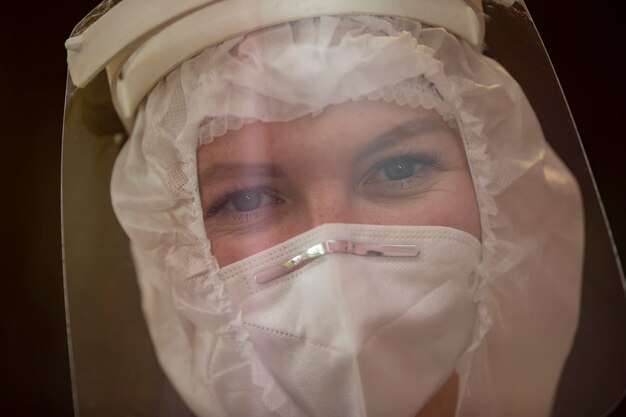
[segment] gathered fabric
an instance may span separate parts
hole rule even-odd
[[[476,305],[476,324],[469,341],[453,366],[461,380],[456,416],[549,415],[560,373],[572,343],[577,322],[582,269],[583,229],[581,196],[573,176],[546,142],[535,114],[521,89],[506,70],[442,28],[424,27],[416,21],[368,16],[335,17],[329,16],[282,24],[241,36],[210,48],[182,64],[156,86],[140,109],[132,135],[115,163],[111,187],[114,210],[130,239],[142,295],[144,312],[161,366],[194,412],[200,416],[293,416],[298,402],[284,390],[267,367],[242,318],[242,307],[230,297],[205,232],[198,188],[196,153],[199,147],[249,123],[287,121],[321,113],[330,105],[362,100],[378,100],[436,110],[462,138],[479,204],[482,232],[481,257],[473,299]]]

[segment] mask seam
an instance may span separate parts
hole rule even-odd
[[[322,344],[312,341],[306,337],[295,335],[286,331],[272,328],[255,324],[247,321],[242,321],[242,324],[251,327],[270,333],[280,336],[287,337],[296,340],[302,341],[313,346],[321,348],[332,351],[334,353],[339,353],[336,349],[329,345]]]

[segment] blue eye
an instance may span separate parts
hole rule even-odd
[[[240,191],[233,191],[218,199],[207,212],[208,217],[214,216],[221,212],[233,214],[241,214],[252,213],[269,205],[282,203],[283,201],[274,190],[263,187],[254,187],[244,189]]]
[[[408,158],[404,158],[393,160],[388,162],[383,165],[383,169],[387,179],[395,181],[409,178],[415,174],[416,169],[420,168],[422,164],[419,164],[415,161]]]
[[[230,204],[236,210],[242,212],[250,211],[258,209],[261,205],[263,201],[264,194],[256,189],[252,191],[247,191],[239,192],[234,195],[230,198]]]
[[[370,172],[365,184],[373,184],[378,183],[396,187],[404,185],[409,181],[419,180],[424,175],[426,168],[436,164],[436,159],[425,156],[403,156],[385,160],[376,165]]]

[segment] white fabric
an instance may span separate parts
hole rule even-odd
[[[364,17],[350,19],[322,18],[317,22],[306,20],[293,25],[284,25],[273,28],[261,36],[250,37],[243,44],[240,39],[206,51],[195,59],[188,68],[181,68],[182,75],[191,85],[182,87],[193,89],[188,106],[187,122],[202,120],[201,143],[206,143],[230,130],[240,128],[243,124],[258,121],[271,122],[288,121],[313,113],[319,113],[327,106],[360,99],[395,101],[402,105],[422,106],[428,109],[438,107],[441,114],[448,116],[452,111],[450,104],[440,99],[439,93],[445,93],[451,98],[451,91],[435,91],[432,86],[437,81],[440,88],[450,88],[442,79],[441,63],[431,58],[427,47],[415,43],[414,36],[420,33],[421,26],[416,24],[394,37],[376,36],[370,32],[393,30],[392,26],[383,20]],[[230,53],[233,45],[237,45],[237,56]],[[328,67],[333,67],[334,76],[328,77]],[[216,66],[220,70],[206,71],[202,69]],[[267,76],[275,73],[281,76]]]
[[[155,88],[139,115],[134,132],[117,160],[112,179],[112,199],[118,218],[131,239],[148,325],[162,366],[186,401],[199,416],[288,415],[297,407],[267,370],[237,307],[218,278],[219,268],[212,255],[204,229],[197,182],[196,151],[199,145],[253,120],[286,121],[307,114],[317,114],[330,104],[361,99],[382,99],[399,104],[434,108],[458,127],[470,164],[480,208],[483,252],[476,295],[479,321],[470,347],[455,366],[462,379],[457,416],[486,416],[499,415],[548,416],[563,363],[570,348],[577,322],[582,261],[582,208],[578,188],[571,174],[546,143],[536,117],[520,88],[499,64],[481,55],[441,28],[422,29],[418,23],[391,19],[325,17],[271,28],[215,47],[184,63]]]
[[[289,397],[299,408],[295,410],[285,409],[285,413],[293,416],[354,417],[378,416],[413,417],[451,376],[458,360],[471,343],[477,320],[474,298],[477,269],[480,260],[481,244],[475,237],[461,231],[442,227],[345,225],[326,224],[249,258],[223,268],[218,275],[225,283],[226,295],[242,310],[242,319],[257,353],[283,393],[283,399],[275,402],[283,405]],[[321,242],[339,240],[386,245],[415,245],[419,251],[418,257],[401,258],[363,257],[347,254],[327,254],[295,272],[262,285],[254,283],[254,273],[278,264]]]

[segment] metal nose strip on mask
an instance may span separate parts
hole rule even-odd
[[[295,271],[316,259],[328,254],[337,253],[343,253],[361,256],[388,257],[417,257],[420,253],[416,245],[387,245],[358,243],[342,240],[330,240],[315,245],[302,253],[282,263],[259,272],[255,276],[255,280],[257,284],[263,284]]]

